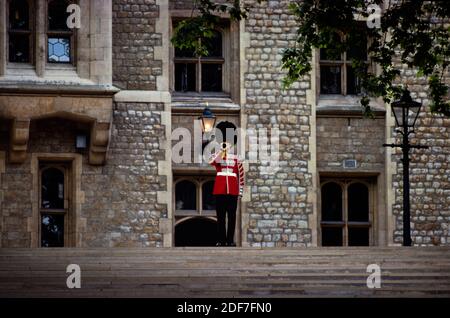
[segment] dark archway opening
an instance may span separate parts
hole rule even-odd
[[[217,241],[217,224],[215,220],[204,218],[198,217],[200,218],[193,218],[185,221],[175,226],[175,246],[179,247],[184,246],[215,246]]]

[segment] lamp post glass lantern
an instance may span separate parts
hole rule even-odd
[[[209,108],[210,107],[206,106],[203,111],[203,115],[198,118],[201,120],[202,128],[203,133],[208,133],[212,131],[215,125],[216,119],[216,117]]]
[[[397,127],[405,129],[406,127],[407,131],[403,130],[402,133],[408,133],[410,128],[412,132],[417,119],[422,105],[418,102],[413,101],[408,90],[405,90],[400,100],[392,103],[391,106],[393,110],[394,115]]]
[[[403,93],[403,95],[400,100],[396,101],[391,104],[397,127],[396,131],[402,134],[402,144],[383,144],[384,147],[398,147],[402,149],[403,177],[403,246],[412,246],[410,223],[410,193],[409,170],[409,151],[414,148],[419,149],[428,148],[427,146],[417,145],[411,145],[409,142],[409,134],[413,132],[422,104],[414,101],[413,101],[407,88]]]

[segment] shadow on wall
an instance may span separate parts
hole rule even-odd
[[[217,222],[211,219],[203,217],[199,217],[195,218],[192,218],[178,224],[175,228],[175,247],[190,246],[215,246],[217,241]]]

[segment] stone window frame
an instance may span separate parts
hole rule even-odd
[[[320,187],[318,193],[318,227],[317,236],[318,246],[322,246],[322,229],[323,225],[328,226],[334,226],[333,222],[327,221],[327,224],[323,224],[322,219],[322,203],[321,190],[324,185],[332,182],[338,184],[342,190],[342,204],[343,222],[335,221],[337,227],[341,223],[343,223],[341,227],[343,231],[343,243],[342,247],[348,246],[348,187],[352,184],[357,183],[361,183],[367,186],[369,194],[369,219],[368,223],[369,233],[369,246],[375,246],[377,241],[376,229],[378,228],[376,211],[377,203],[377,183],[375,178],[367,176],[326,176],[320,178]]]
[[[318,96],[328,98],[326,97],[331,97],[331,98],[335,96],[339,97],[354,96],[358,96],[361,94],[347,94],[347,70],[350,65],[351,67],[351,61],[347,59],[347,52],[341,53],[341,60],[322,60],[320,52],[321,50],[320,48],[315,50],[317,65],[316,64],[317,72],[317,79],[316,87]],[[341,94],[322,94],[320,90],[321,90],[321,66],[339,66],[341,70]],[[372,71],[370,64],[370,60],[367,56],[366,64],[368,67],[368,71]],[[337,35],[343,40],[347,35],[340,33]],[[370,38],[367,41],[367,48],[369,48],[370,42]]]
[[[45,36],[46,40],[45,51],[45,56],[46,64],[48,68],[63,67],[74,69],[76,68],[77,60],[77,29],[75,28],[70,31],[63,31],[49,30],[49,3],[56,0],[46,0],[45,3]],[[49,61],[48,56],[48,39],[50,35],[61,36],[70,38],[70,62],[53,62]],[[70,4],[75,4],[79,5],[79,0],[64,0]]]
[[[29,62],[26,63],[12,62],[9,61],[9,41],[10,33],[15,32],[9,28],[10,6],[11,0],[5,0],[5,26],[6,30],[5,35],[5,47],[4,45],[6,62],[9,67],[18,68],[30,68],[35,65],[36,59],[35,48],[34,48],[36,41],[36,16],[32,13],[36,12],[37,6],[36,0],[26,0],[28,4],[29,18],[29,36],[30,40],[29,45]]]
[[[224,76],[224,72],[229,64],[225,58],[225,53],[224,46],[226,42],[225,40],[227,36],[226,26],[220,26],[215,29],[215,32],[219,33],[221,37],[222,47],[221,53],[221,57],[202,57],[198,56],[188,57],[177,57],[174,52],[173,63],[175,72],[175,65],[178,63],[195,64],[196,72],[195,76],[196,80],[196,84],[195,91],[184,92],[176,91],[175,88],[175,76],[173,76],[174,80],[173,86],[173,90],[174,94],[208,94],[219,94],[224,92],[224,85],[228,84]],[[222,72],[221,83],[222,91],[213,92],[203,91],[202,86],[202,69],[205,64],[221,64],[222,68]],[[176,23],[176,20],[172,22]]]
[[[216,210],[203,210],[203,185],[207,182],[214,181],[214,177],[206,175],[195,175],[190,176],[175,176],[173,184],[172,199],[173,203],[175,220],[184,218],[189,217],[215,217]],[[197,203],[196,210],[176,210],[176,185],[182,181],[187,181],[191,182],[195,185],[196,189],[196,201]]]
[[[82,160],[82,154],[70,153],[32,153],[31,163],[32,185],[31,197],[32,205],[32,216],[27,218],[28,230],[31,234],[31,247],[35,248],[40,247],[40,225],[41,221],[40,204],[40,163],[66,164],[69,168],[69,175],[70,185],[68,186],[71,192],[69,196],[71,199],[68,208],[68,216],[67,229],[65,232],[65,247],[82,247],[82,236],[86,228],[86,218],[81,218],[81,206],[84,201],[84,194],[81,190]]]
[[[240,74],[239,27],[239,22],[231,21],[229,17],[222,14],[221,17],[222,47],[224,63],[222,73],[222,92],[175,92],[175,69],[174,64],[175,50],[172,44],[170,47],[169,80],[169,89],[172,94],[172,102],[185,102],[186,100],[201,101],[207,98],[213,98],[219,100],[224,100],[231,101],[238,104],[240,100],[240,81],[236,74]],[[169,36],[171,37],[173,33],[173,28],[174,22],[185,19],[192,16],[192,10],[170,10]]]
[[[70,230],[72,227],[73,220],[71,210],[69,207],[70,202],[72,201],[72,197],[71,170],[70,163],[63,161],[58,162],[50,161],[39,160],[38,192],[39,208],[39,227],[38,231],[39,241],[39,247],[41,247],[42,239],[42,217],[44,214],[59,215],[64,215],[64,246],[65,248],[70,241]],[[62,172],[64,176],[64,205],[63,209],[46,209],[42,207],[42,176],[45,170],[49,169],[54,169],[58,170]]]
[[[7,69],[11,69],[34,70],[38,71],[38,68],[44,67],[45,70],[60,69],[74,71],[76,70],[78,33],[75,28],[71,33],[71,63],[48,63],[48,3],[55,0],[27,0],[32,3],[29,10],[36,14],[30,15],[30,19],[33,23],[31,29],[31,38],[33,39],[30,44],[30,63],[13,63],[9,62],[9,15],[9,0],[4,2],[0,3],[0,16],[5,18],[4,26],[0,24],[0,33],[4,33],[0,37],[0,47],[3,47],[6,51],[2,57],[0,54],[0,76],[5,73]],[[67,0],[71,3],[79,4],[79,0]],[[43,49],[43,54],[37,53]],[[6,32],[1,32],[2,27]]]
[[[85,84],[87,79],[97,84],[112,85],[112,67],[108,67],[112,62],[112,0],[94,1],[74,0],[79,4],[81,11],[81,28],[76,30],[74,37],[74,46],[75,51],[73,64],[57,63],[47,63],[46,18],[46,0],[34,0],[36,16],[44,18],[36,19],[35,28],[35,42],[34,49],[37,54],[34,65],[28,64],[14,67],[8,63],[8,58],[5,47],[8,43],[7,34],[6,16],[7,10],[6,1],[0,1],[0,77],[2,81],[21,81],[24,75],[29,80],[39,81],[54,80]]]

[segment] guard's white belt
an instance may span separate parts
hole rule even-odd
[[[236,177],[236,173],[229,172],[225,172],[221,171],[223,172],[218,172],[217,175],[220,176],[232,176]]]

